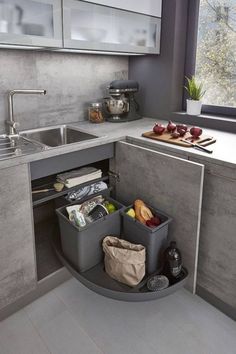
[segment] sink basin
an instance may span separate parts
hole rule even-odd
[[[89,134],[72,127],[65,125],[60,126],[47,128],[42,128],[25,131],[21,132],[20,135],[29,139],[32,141],[38,142],[45,145],[49,147],[55,147],[68,144],[80,142],[92,139],[97,138],[97,136]]]

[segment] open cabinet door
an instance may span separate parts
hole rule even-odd
[[[181,251],[184,265],[189,270],[189,276],[186,288],[195,294],[198,257],[198,250],[200,226],[202,195],[204,170],[204,165],[195,163],[125,142],[118,142],[116,145],[115,162],[115,172],[120,174],[120,179],[116,186],[116,198],[120,201],[127,205],[132,204],[135,199],[139,198],[148,204],[169,214],[173,219],[169,229],[169,238],[176,240]]]

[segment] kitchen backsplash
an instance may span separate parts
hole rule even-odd
[[[0,132],[2,133],[6,131],[5,121],[8,117],[7,92],[13,89],[47,89],[47,95],[18,95],[14,96],[14,110],[15,118],[20,124],[20,130],[78,121],[87,119],[87,106],[89,102],[100,99],[106,95],[106,87],[111,80],[118,79],[128,79],[128,57],[96,55],[27,51],[17,50],[0,50]]]

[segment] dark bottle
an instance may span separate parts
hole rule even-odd
[[[166,249],[165,254],[165,267],[167,272],[170,276],[174,278],[178,278],[180,276],[182,268],[182,259],[181,254],[179,250],[176,246],[176,242],[174,241],[173,240],[170,244],[170,246]]]

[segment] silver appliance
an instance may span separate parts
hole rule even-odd
[[[139,106],[134,96],[135,93],[138,92],[139,86],[138,82],[131,80],[116,80],[112,81],[108,87],[108,92],[110,96],[104,98],[104,103],[106,115],[106,120],[113,122],[124,122],[136,120],[141,118],[139,111]]]

